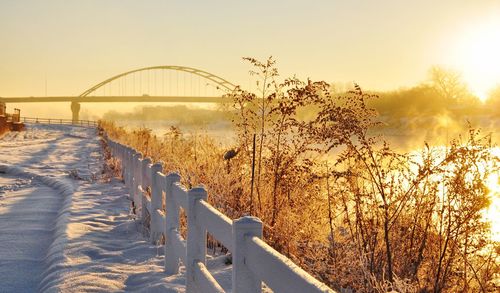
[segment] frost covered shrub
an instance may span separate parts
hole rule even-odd
[[[258,216],[264,223],[264,237],[272,246],[318,278],[334,288],[367,292],[416,292],[495,291],[494,279],[500,274],[497,260],[499,247],[488,238],[488,226],[482,219],[482,212],[488,205],[488,191],[484,183],[490,172],[498,172],[498,165],[490,152],[491,144],[487,137],[481,137],[479,132],[472,130],[465,139],[452,141],[449,147],[438,151],[426,146],[421,154],[398,153],[389,146],[382,137],[371,135],[371,130],[378,125],[376,112],[367,106],[367,102],[378,97],[365,93],[357,84],[352,91],[332,96],[327,82],[301,81],[293,77],[280,82],[273,58],[263,62],[250,58],[245,58],[254,66],[260,92],[252,93],[238,87],[226,96],[232,101],[223,106],[230,112],[237,137],[231,160],[224,160],[226,150],[210,137],[184,134],[174,126],[161,137],[153,135],[150,129],[141,128],[130,133],[105,121],[102,125],[110,136],[137,149],[157,161],[162,161],[166,172],[176,170],[180,172],[183,184],[189,187],[202,183],[208,188],[210,203],[233,219],[248,214]]]

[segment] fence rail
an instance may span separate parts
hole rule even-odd
[[[97,121],[87,120],[78,120],[74,121],[70,119],[66,119],[44,118],[22,117],[20,117],[20,122],[29,123],[51,124],[64,125],[70,125],[86,127],[95,127],[99,126]]]
[[[162,164],[152,162],[150,158],[143,158],[142,154],[131,148],[107,138],[113,156],[122,163],[122,176],[129,191],[136,213],[144,221],[150,216],[150,240],[154,245],[163,235],[165,239],[165,252],[164,269],[167,274],[178,274],[180,263],[184,264],[186,273],[186,292],[225,292],[206,268],[207,231],[232,252],[232,293],[254,293],[262,291],[262,281],[275,292],[334,292],[328,287],[314,278],[287,258],[276,251],[262,240],[262,222],[257,218],[248,216],[232,220],[210,205],[207,201],[208,194],[203,186],[188,189],[180,184],[180,175],[176,173],[162,174]],[[187,240],[184,239],[179,231],[179,212],[182,207],[187,219]],[[165,211],[162,207],[165,202]]]

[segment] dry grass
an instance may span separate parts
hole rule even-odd
[[[237,140],[234,150],[237,154],[231,160],[224,160],[225,149],[208,136],[187,136],[174,127],[161,137],[155,136],[150,129],[144,128],[129,132],[109,122],[100,123],[109,136],[135,148],[155,161],[162,161],[165,171],[178,171],[182,177],[182,183],[189,187],[202,183],[207,187],[211,204],[233,219],[250,214],[260,217],[264,223],[264,238],[276,249],[290,258],[319,279],[335,288],[349,288],[361,292],[422,292],[493,291],[498,288],[494,283],[500,274],[498,260],[499,246],[488,238],[488,225],[482,221],[482,211],[489,205],[484,180],[492,172],[498,172],[498,160],[490,155],[491,141],[472,130],[463,140],[454,140],[446,150],[425,148],[420,155],[395,152],[382,138],[367,135],[377,124],[377,114],[366,106],[366,101],[377,97],[366,94],[359,88],[340,96],[330,96],[330,86],[324,82],[302,82],[294,78],[277,83],[278,74],[272,59],[262,62],[247,58],[255,67],[255,74],[260,78],[261,92],[256,94],[237,89],[228,95],[233,102],[225,107],[232,112]],[[316,109],[315,115],[301,118],[296,114],[306,107]]]

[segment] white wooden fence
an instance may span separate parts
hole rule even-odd
[[[150,214],[150,241],[155,244],[161,236],[165,235],[165,273],[176,274],[182,261],[186,269],[186,292],[225,292],[206,268],[207,231],[232,252],[232,293],[252,292],[262,292],[262,281],[275,292],[333,292],[330,288],[317,280],[284,256],[279,253],[262,240],[262,223],[258,218],[246,216],[233,221],[207,203],[207,191],[202,187],[196,187],[188,190],[180,184],[180,176],[176,173],[162,174],[162,164],[153,162],[148,158],[143,158],[140,153],[129,147],[108,139],[108,144],[114,157],[121,161],[123,178],[130,191],[131,198],[136,208],[136,212],[144,222],[146,216]],[[181,207],[187,216],[187,240],[183,239],[179,231],[179,211]],[[165,211],[161,206],[165,202]],[[151,196],[146,191],[149,187]]]
[[[20,117],[20,122],[28,123],[41,124],[48,124],[69,125],[87,127],[95,127],[99,126],[97,121],[87,120],[78,120],[74,121],[70,119],[60,119],[52,118],[24,117]]]

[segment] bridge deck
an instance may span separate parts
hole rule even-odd
[[[83,97],[61,96],[37,97],[0,97],[0,102],[9,103],[29,103],[52,102],[76,102],[81,103],[90,102],[94,103],[131,102],[162,102],[193,103],[216,103],[223,102],[225,98],[218,96],[202,96],[198,97],[180,96],[152,96],[144,95],[142,96],[87,96]]]

